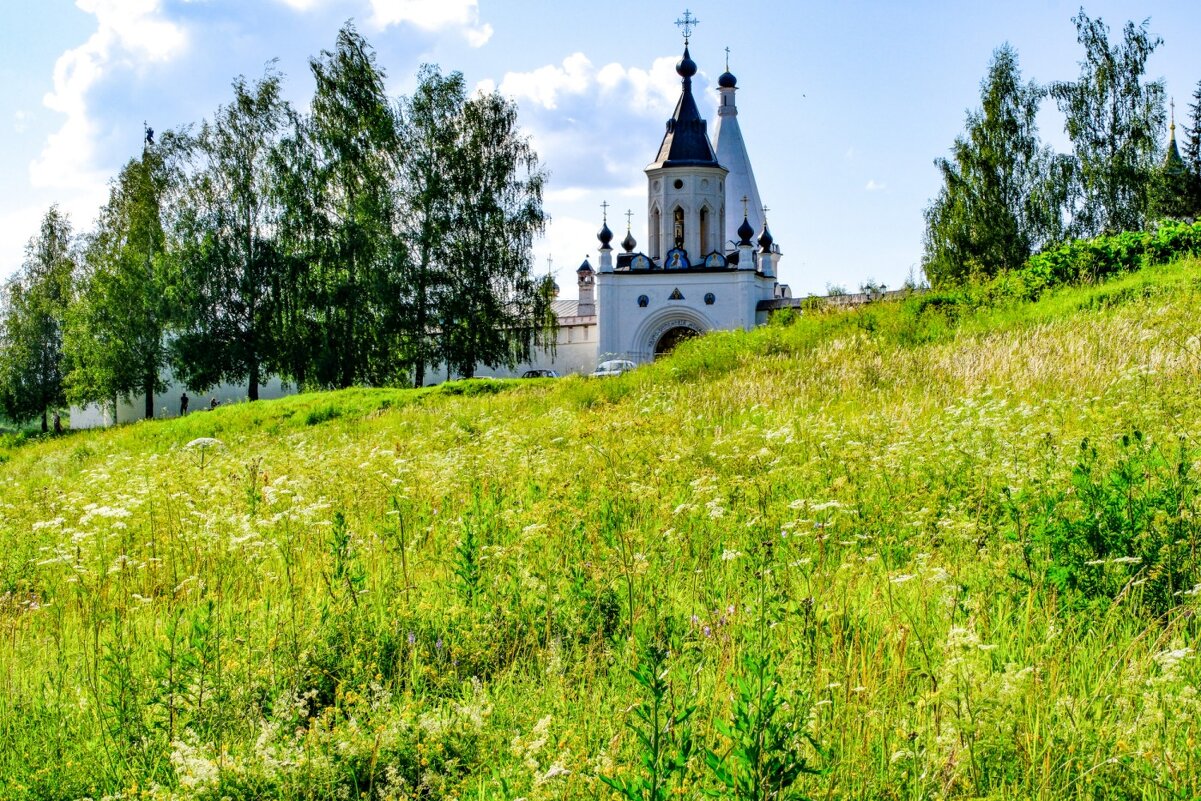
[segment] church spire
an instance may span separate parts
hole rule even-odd
[[[1174,99],[1170,102],[1171,108],[1170,136],[1163,167],[1164,172],[1173,175],[1182,174],[1186,171],[1186,167],[1179,153],[1175,136]]]
[[[683,17],[675,23],[682,27],[685,42],[683,55],[676,67],[677,74],[682,77],[682,91],[671,119],[667,121],[666,131],[655,160],[648,168],[682,166],[718,166],[718,161],[708,137],[706,122],[701,116],[692,92],[692,77],[699,71],[696,62],[692,60],[689,50],[689,41],[692,29],[699,21],[686,10]]]
[[[737,208],[741,198],[747,198],[749,211],[744,218],[753,231],[762,230],[764,222],[762,212],[763,205],[737,118],[738,113],[735,98],[737,90],[737,80],[729,70],[727,48],[727,70],[718,79],[719,104],[717,125],[714,137],[714,148],[718,162],[729,171],[725,185],[726,209]],[[727,214],[726,219],[725,241],[727,245],[741,241],[740,226],[734,214]]]

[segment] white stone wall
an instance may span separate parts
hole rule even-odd
[[[774,280],[758,276],[752,269],[720,272],[658,271],[642,273],[603,273],[597,276],[598,314],[603,323],[598,359],[625,358],[641,363],[653,360],[655,344],[663,333],[675,326],[689,327],[702,333],[717,330],[749,329],[757,324],[756,306],[761,299],[770,298],[774,289]],[[683,300],[673,300],[669,297],[677,288],[683,296]],[[646,294],[649,303],[644,307],[639,306],[638,297]],[[704,301],[706,293],[714,294],[714,303],[708,306]]]
[[[528,369],[552,369],[561,376],[588,373],[595,369],[597,362],[598,334],[597,317],[590,316],[561,319],[555,352],[552,356],[548,349],[538,349],[531,361],[520,364],[511,370],[490,368],[484,365],[477,365],[475,377],[493,377],[500,378],[519,377]],[[441,383],[449,379],[445,367],[426,372],[426,385]]]
[[[137,421],[145,418],[144,396],[136,396],[130,401],[119,401],[117,405],[117,418],[113,421],[112,404],[106,404],[103,408],[97,404],[71,408],[69,417],[71,428],[90,428]],[[223,405],[248,401],[246,385],[220,385],[203,394],[189,392],[189,414],[209,409],[211,398],[215,398]],[[156,420],[180,416],[180,397],[185,389],[168,376],[166,392],[155,394],[154,409]],[[295,392],[294,388],[285,387],[279,379],[273,378],[259,385],[259,400],[276,399]]]

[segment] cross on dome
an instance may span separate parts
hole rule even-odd
[[[601,205],[603,212],[603,221],[607,224],[607,208],[611,205],[606,202],[608,201],[603,201]]]
[[[676,20],[675,24],[681,28],[685,43],[687,45],[694,27],[699,24],[700,20],[692,16],[690,10],[686,9],[682,18]]]

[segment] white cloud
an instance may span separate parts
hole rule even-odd
[[[597,69],[584,53],[576,52],[565,58],[560,65],[546,65],[527,72],[507,72],[499,85],[500,92],[518,101],[529,100],[547,109],[558,109],[560,96],[594,95],[598,105],[611,108],[620,101],[621,109],[643,114],[669,113],[680,91],[680,81],[674,70],[675,58],[665,57],[656,59],[649,70],[612,63]]]
[[[298,12],[307,12],[323,4],[327,4],[327,0],[277,0]]]
[[[884,182],[878,182],[874,179],[870,179],[865,186],[865,191],[872,192],[883,191],[888,187]]]
[[[103,184],[105,177],[94,165],[94,144],[98,128],[89,116],[87,99],[90,91],[115,66],[126,68],[170,60],[186,48],[187,38],[182,28],[159,16],[159,0],[76,0],[80,9],[97,17],[97,30],[85,43],[62,54],[55,64],[52,91],[43,98],[44,106],[67,116],[61,128],[49,136],[41,155],[30,164],[31,183],[36,187],[94,189],[97,183]]]
[[[564,59],[561,66],[547,65],[525,73],[507,72],[498,88],[501,93],[518,101],[531,100],[546,109],[557,109],[559,94],[582,95],[591,88],[596,72],[591,62],[583,53],[577,52]]]
[[[31,117],[29,112],[22,110],[18,110],[14,112],[13,123],[13,130],[17,133],[24,133],[28,128]]]
[[[623,68],[620,64],[612,63],[601,69],[596,78],[607,98],[625,91],[627,106],[633,111],[644,114],[660,115],[665,112],[669,114],[681,92],[680,79],[675,71],[676,57],[660,57],[655,60],[649,70],[636,67]]]
[[[373,14],[371,20],[374,25],[381,30],[393,25],[408,24],[429,32],[458,28],[472,47],[482,47],[492,37],[493,29],[489,23],[480,23],[478,0],[370,0]],[[291,3],[309,3],[315,0],[284,0]]]

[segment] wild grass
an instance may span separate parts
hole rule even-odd
[[[687,342],[673,357],[616,379],[462,383],[416,391],[359,389],[219,408],[179,420],[5,442],[0,470],[0,799],[440,798],[1191,798],[1201,794],[1197,680],[1198,510],[1201,262],[1188,261],[1023,301],[974,307],[909,299]]]

